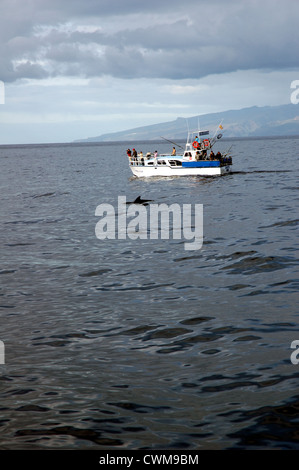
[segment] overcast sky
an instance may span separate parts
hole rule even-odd
[[[109,0],[0,0],[0,77],[5,89],[5,103],[0,105],[0,144],[54,142],[68,142],[74,140],[195,115],[253,106],[277,105],[290,103],[291,81],[299,79],[299,0],[293,0]]]

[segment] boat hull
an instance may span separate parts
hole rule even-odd
[[[161,177],[184,176],[220,176],[231,173],[231,165],[207,167],[192,167],[194,166],[186,167],[179,166],[175,167],[163,166],[158,165],[154,166],[138,166],[132,165],[130,167],[132,172],[134,176],[139,177]]]

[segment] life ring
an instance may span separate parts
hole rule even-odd
[[[194,149],[198,149],[200,147],[200,143],[198,141],[194,141],[192,144],[192,145]]]
[[[209,147],[210,142],[208,141],[210,140],[206,139],[204,141],[204,145],[205,147]]]

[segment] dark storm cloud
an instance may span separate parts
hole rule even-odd
[[[3,13],[0,22],[1,46],[0,80],[12,81],[22,78],[41,78],[60,75],[92,77],[106,75],[122,78],[199,78],[210,74],[231,72],[237,70],[266,69],[275,70],[298,67],[296,52],[299,46],[297,21],[299,10],[299,3],[292,0],[281,2],[274,0],[229,1],[225,2],[213,0],[208,1],[188,0],[182,4],[181,0],[152,0],[148,2],[137,0],[66,0],[62,2],[57,0],[35,0],[28,2],[3,0]],[[80,23],[93,25],[92,31],[77,27]],[[114,28],[108,27],[109,21],[113,21]]]

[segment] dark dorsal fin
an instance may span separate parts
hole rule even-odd
[[[147,203],[152,201],[153,200],[142,199],[139,195],[134,201],[130,202],[126,202],[126,204],[140,204],[147,205]]]

